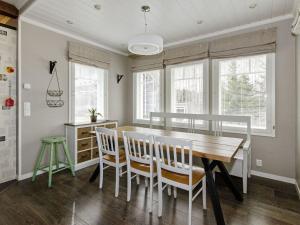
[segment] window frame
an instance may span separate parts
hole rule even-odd
[[[200,63],[203,63],[203,83],[204,87],[203,92],[204,97],[203,100],[203,107],[204,105],[203,113],[205,114],[209,113],[209,101],[210,91],[209,82],[210,78],[209,69],[209,59],[203,59],[201,60],[191,61],[183,63],[170,65],[166,66],[166,90],[165,94],[166,104],[166,112],[171,112],[171,107],[172,101],[171,92],[172,92],[171,88],[172,84],[171,77],[171,69],[174,68],[184,66],[192,65]],[[189,125],[188,122],[172,122],[172,126],[178,128],[188,128]],[[204,122],[203,124],[195,124],[195,129],[208,130],[209,128],[208,123]]]
[[[211,80],[212,82],[212,97],[211,101],[212,109],[213,114],[219,114],[219,62],[224,60],[241,59],[239,58],[253,57],[259,55],[266,55],[267,57],[266,85],[267,92],[265,93],[271,98],[267,102],[266,129],[262,129],[252,128],[251,132],[253,136],[254,135],[263,136],[275,137],[276,133],[275,132],[275,91],[275,67],[276,61],[275,63],[276,58],[275,53],[269,53],[265,54],[258,54],[247,56],[234,57],[230,58],[213,59],[212,62]],[[233,126],[223,126],[223,131],[231,133],[246,133],[246,128],[237,127]]]
[[[150,69],[152,70],[148,70],[133,72],[133,123],[138,124],[150,124],[150,117],[148,121],[148,119],[138,119],[137,116],[137,74],[139,73],[146,72],[159,71],[160,75],[160,99],[161,103],[160,107],[160,111],[164,111],[164,70],[162,69]],[[157,125],[161,125],[162,124],[158,121],[153,121],[153,124]]]
[[[108,119],[108,79],[110,71],[109,69],[93,66],[87,64],[76,62],[69,61],[69,122],[72,123],[76,122],[75,119],[75,72],[75,64],[81,64],[81,65],[93,67],[104,70],[104,109],[104,113],[102,118],[103,120]],[[88,119],[86,122],[90,122]]]

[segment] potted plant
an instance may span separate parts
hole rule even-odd
[[[97,117],[98,115],[102,117],[102,114],[97,112],[96,108],[92,108],[90,109],[89,110],[90,114],[91,122],[97,122]]]

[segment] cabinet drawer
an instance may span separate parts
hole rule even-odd
[[[108,128],[116,128],[117,126],[117,124],[116,123],[112,123],[110,124],[106,124],[105,127]]]
[[[98,148],[94,148],[93,150],[92,148],[92,156],[93,160],[94,158],[98,158],[99,156],[99,152]]]
[[[91,140],[89,137],[88,139],[78,140],[77,143],[77,151],[79,151],[89,149],[91,148]]]
[[[97,140],[97,138],[95,137],[93,137],[92,141],[92,145],[93,149],[94,147],[98,147]]]
[[[91,160],[91,150],[86,151],[80,152],[79,152],[77,156],[77,163],[80,163],[86,161]]]
[[[85,127],[81,128],[78,128],[77,131],[77,139],[87,138],[91,136],[90,135],[91,127]]]

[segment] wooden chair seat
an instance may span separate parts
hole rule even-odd
[[[127,162],[126,161],[126,157],[125,150],[121,148],[120,147],[119,154],[119,163]],[[103,156],[103,159],[111,162],[115,163],[115,157],[116,156],[107,154]]]
[[[184,184],[189,185],[189,176],[187,175],[182,174],[168,171],[169,170],[161,169],[162,177],[180,183]],[[194,185],[201,181],[201,180],[205,175],[205,170],[199,167],[193,167],[192,174],[192,185]]]
[[[133,161],[130,163],[132,168],[145,172],[150,173],[150,165],[148,164],[141,163]],[[153,173],[156,173],[157,171],[156,163],[154,161],[153,163]]]

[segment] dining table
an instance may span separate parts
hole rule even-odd
[[[225,222],[217,188],[212,171],[217,167],[219,169],[220,173],[223,178],[226,185],[230,190],[234,196],[236,200],[242,202],[243,198],[242,194],[233,181],[229,173],[224,164],[231,162],[238,150],[242,145],[244,141],[240,138],[208,135],[196,133],[191,133],[178,131],[158,129],[149,128],[134,126],[121,126],[116,129],[119,140],[123,140],[123,132],[128,131],[152,135],[155,136],[163,136],[191,140],[193,144],[192,153],[193,157],[201,159],[206,175],[207,189],[211,200],[217,225],[225,225]],[[99,174],[99,164],[90,178],[90,182],[95,181]],[[91,131],[92,136],[96,134],[96,131]]]

